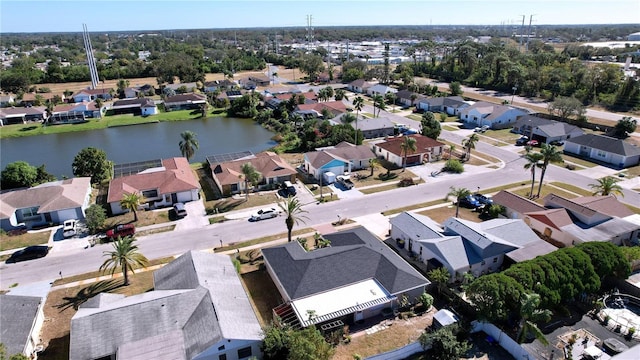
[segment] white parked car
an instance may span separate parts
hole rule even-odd
[[[77,233],[77,228],[76,230],[77,224],[77,220],[73,219],[69,220],[66,220],[63,224],[63,234],[64,238],[69,238],[75,236]]]
[[[274,208],[265,208],[260,210],[252,215],[251,216],[250,220],[254,221],[258,221],[260,220],[273,218],[278,216],[278,211]]]

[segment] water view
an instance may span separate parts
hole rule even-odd
[[[3,169],[10,162],[22,160],[36,166],[46,164],[47,171],[59,177],[64,176],[73,177],[71,165],[76,154],[82,149],[90,146],[105,150],[108,158],[117,164],[177,156],[181,156],[178,144],[180,140],[180,133],[187,130],[193,131],[197,136],[199,147],[192,161],[204,161],[207,155],[248,150],[256,153],[267,149],[277,144],[270,138],[274,135],[250,119],[214,117],[216,118],[156,123],[112,128],[100,130],[56,134],[18,138],[0,139],[0,164]]]

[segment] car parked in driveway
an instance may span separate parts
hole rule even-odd
[[[352,189],[354,187],[354,183],[352,182],[348,176],[339,176],[336,178],[338,183],[343,186],[346,190]]]
[[[478,193],[477,193],[472,196],[481,204],[491,206],[493,203],[493,201],[490,195],[485,195]]]
[[[538,140],[531,140],[527,142],[526,145],[531,146],[539,146],[539,144]]]
[[[49,251],[49,246],[37,245],[39,246],[30,246],[15,252],[6,260],[6,263],[13,263],[45,257]]]
[[[278,216],[278,211],[274,208],[263,208],[265,209],[261,209],[252,215],[251,214],[250,220],[253,221],[258,221],[260,220],[273,218]]]
[[[526,145],[529,140],[530,139],[526,136],[523,136],[516,140],[516,145],[518,146],[522,146]]]
[[[131,236],[135,234],[135,228],[134,224],[120,224],[106,232],[107,239],[110,241],[114,241],[118,237],[120,237]]]
[[[63,226],[63,237],[65,238],[69,238],[75,236],[77,233],[77,220],[73,219],[68,220],[64,221]]]
[[[477,208],[483,205],[472,195],[469,195],[459,200],[459,205],[468,208]]]
[[[177,218],[182,218],[187,216],[187,212],[184,203],[176,203],[173,205],[173,209]]]

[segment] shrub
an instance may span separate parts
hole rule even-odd
[[[451,159],[446,161],[443,171],[455,173],[461,173],[464,171],[464,167],[462,163],[459,160],[455,159]]]
[[[566,164],[565,167],[569,170],[575,170],[576,168],[576,166],[572,164]]]
[[[407,187],[415,184],[412,178],[402,178],[404,179],[400,180],[399,185],[401,187]]]

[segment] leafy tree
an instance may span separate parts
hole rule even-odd
[[[251,163],[246,163],[241,166],[242,178],[244,179],[246,194],[246,199],[248,202],[249,192],[249,188],[248,184],[250,183],[254,186],[257,185],[261,175],[255,168]]]
[[[183,156],[187,158],[187,162],[192,158],[196,151],[199,147],[199,143],[194,132],[188,130],[181,133],[181,140],[179,143],[179,147],[181,152]]]
[[[531,185],[530,196],[533,197],[534,186],[535,182],[535,169],[541,166],[541,161],[543,158],[543,154],[536,152],[528,152],[523,156],[527,162],[524,166],[524,169],[529,169],[531,172],[531,176],[532,180]]]
[[[74,176],[81,177],[91,177],[91,184],[97,184],[109,179],[112,177],[112,162],[107,160],[106,151],[92,147],[88,147],[80,151],[75,157],[72,164],[72,168]]]
[[[533,334],[543,345],[548,345],[548,342],[542,332],[535,323],[540,321],[547,322],[551,319],[551,311],[546,309],[539,309],[540,303],[540,295],[535,293],[523,293],[520,302],[520,320],[518,326],[518,334],[516,337],[519,343],[523,343],[527,338],[528,334]]]
[[[302,208],[302,204],[294,197],[290,197],[277,204],[282,210],[286,216],[285,223],[287,227],[288,233],[288,242],[291,242],[292,238],[292,231],[294,224],[298,224],[300,222],[305,223],[304,221],[307,217],[301,214],[308,212]]]
[[[425,351],[430,349],[428,358],[438,360],[457,360],[464,357],[467,351],[471,350],[471,345],[465,340],[459,341],[455,333],[459,331],[457,325],[448,325],[450,326],[443,327],[431,332],[424,331],[419,338],[420,343]]]
[[[408,136],[404,136],[403,141],[400,145],[403,155],[403,169],[402,171],[404,172],[406,168],[406,164],[408,153],[413,153],[417,150],[416,139],[412,137]]]
[[[299,66],[300,71],[308,75],[309,81],[316,81],[318,74],[324,70],[324,66],[323,61],[321,56],[313,54],[306,54],[300,59]]]
[[[490,321],[501,321],[507,319],[509,315],[512,311],[516,311],[519,306],[519,300],[524,290],[522,285],[512,278],[501,273],[494,273],[492,274],[484,275],[477,278],[468,286],[466,294],[476,307],[479,318]]]
[[[421,125],[421,134],[430,138],[434,139],[434,140],[438,138],[441,132],[441,128],[440,123],[436,120],[435,115],[431,112],[426,112],[422,114]]]
[[[589,184],[589,185],[593,191],[593,195],[599,195],[603,196],[612,195],[619,195],[624,197],[623,190],[621,186],[617,184],[620,180],[617,179],[610,176],[608,176],[598,179],[596,184]]]
[[[483,209],[483,213],[487,215],[490,219],[494,219],[498,217],[499,215],[504,214],[506,210],[504,206],[497,204],[491,204],[490,206],[486,207]]]
[[[434,300],[433,296],[427,293],[428,292],[424,292],[415,300],[418,302],[422,304],[425,310],[426,310],[430,309],[433,304]]]
[[[7,165],[5,168],[0,174],[2,189],[9,189],[34,186],[37,182],[38,177],[38,173],[37,169],[26,162],[22,161],[17,161]]]
[[[466,155],[465,157],[468,161],[470,158],[472,149],[475,149],[475,144],[480,140],[478,135],[477,134],[473,134],[468,137],[464,139],[463,138],[462,145],[465,149]]]
[[[36,183],[39,184],[50,182],[57,180],[55,176],[51,173],[47,172],[45,163],[36,168],[37,174],[36,179]]]
[[[123,79],[122,79],[117,82],[117,87],[118,97],[121,98],[121,99],[126,97],[125,92],[126,88],[129,87],[129,80]]]
[[[548,111],[552,114],[559,116],[564,121],[568,120],[571,116],[575,116],[576,120],[583,116],[586,111],[585,107],[579,100],[574,97],[557,97],[553,102],[549,103],[548,107]]]
[[[344,99],[348,100],[345,90],[341,89],[336,89],[334,99],[337,101],[341,101]]]
[[[123,210],[129,210],[133,212],[134,216],[134,222],[138,222],[137,211],[141,204],[144,200],[141,194],[137,192],[131,193],[125,193],[120,201],[120,205]]]
[[[460,173],[464,172],[464,166],[459,160],[455,159],[451,159],[447,160],[442,170],[446,172],[456,173]]]
[[[356,123],[355,121],[356,126],[355,127],[356,131],[358,130],[357,121],[358,121],[359,113],[363,108],[364,106],[364,100],[361,96],[357,96],[353,101],[352,103],[356,112]]]
[[[456,188],[452,186],[451,185],[449,193],[445,196],[448,197],[453,196],[456,200],[456,213],[455,217],[458,217],[459,213],[459,204],[462,199],[470,195],[471,195],[471,191],[469,189],[461,187],[462,188]]]
[[[263,358],[266,360],[274,360],[287,359],[289,354],[289,336],[292,329],[285,325],[277,325],[272,323],[265,328],[263,330],[264,337],[261,345],[261,349],[263,353]]]
[[[258,113],[257,107],[259,103],[259,95],[256,93],[249,93],[244,95],[240,98],[231,102],[228,112],[229,116],[239,117],[244,118],[251,118],[255,117]]]
[[[107,271],[112,275],[119,269],[122,271],[124,279],[123,286],[129,286],[129,281],[128,274],[129,270],[133,270],[138,267],[144,267],[148,265],[148,260],[144,255],[140,253],[137,245],[135,245],[135,238],[131,236],[127,236],[123,238],[119,237],[112,245],[114,250],[110,251],[104,251],[103,254],[107,258],[98,270],[102,272]]]
[[[627,115],[620,120],[616,123],[614,130],[615,130],[614,135],[619,138],[623,139],[628,137],[631,133],[635,132],[637,125],[637,120],[632,118]]]
[[[97,204],[93,204],[89,206],[85,212],[85,219],[87,227],[90,233],[93,234],[97,233],[101,229],[102,229],[106,220],[107,216],[106,215],[106,211],[101,205]]]
[[[546,144],[542,144],[542,147],[540,153],[542,156],[542,164],[540,165],[541,171],[540,181],[538,189],[537,197],[541,196],[540,195],[544,177],[549,163],[560,163],[564,162],[563,158],[562,158],[561,154],[555,146]]]
[[[441,295],[444,289],[450,281],[451,275],[446,267],[440,267],[427,272],[427,276],[429,279],[437,284],[438,294]]]
[[[336,350],[327,342],[318,329],[312,326],[310,326],[300,331],[294,331],[290,334],[289,345],[289,354],[287,359],[292,360],[330,360]]]
[[[453,96],[458,96],[463,94],[463,93],[460,82],[454,81],[449,84],[449,89],[452,97]]]
[[[608,242],[586,242],[575,246],[584,252],[588,255],[596,273],[603,279],[608,276],[613,276],[620,279],[626,279],[630,274],[630,264],[623,251],[624,247],[620,247]]]

